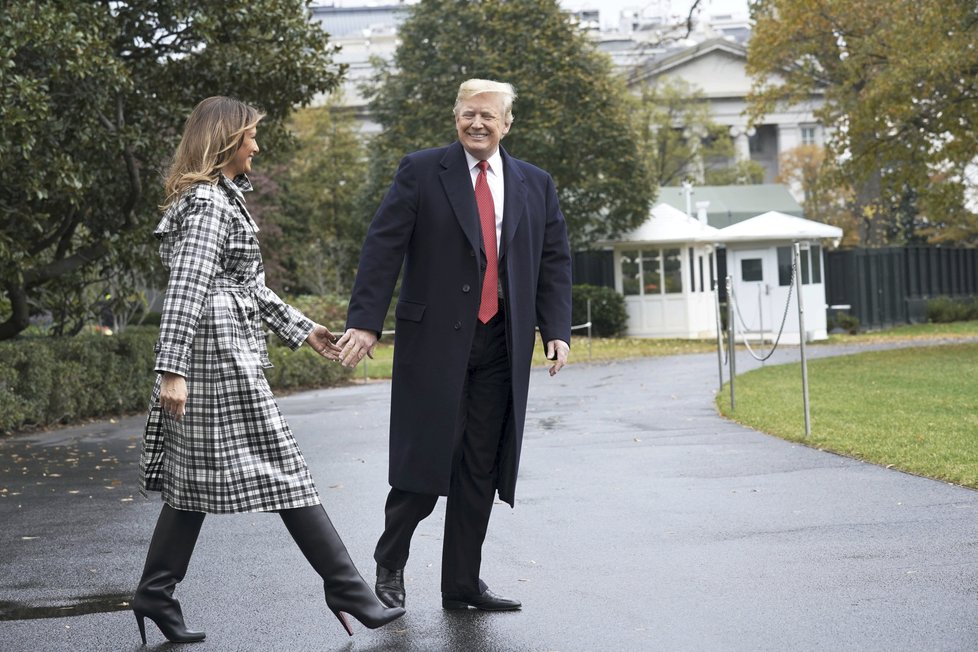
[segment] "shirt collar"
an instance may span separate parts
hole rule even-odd
[[[502,176],[502,160],[499,147],[496,152],[486,160],[488,161],[490,171],[497,176]],[[471,171],[478,163],[482,159],[478,159],[471,155],[468,151],[463,149],[468,163],[468,169]]]
[[[220,173],[219,181],[223,187],[230,191],[240,200],[244,203],[244,198],[243,193],[250,192],[254,189],[248,177],[243,174],[236,176],[233,180],[229,179],[224,175]]]

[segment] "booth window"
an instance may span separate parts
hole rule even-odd
[[[679,293],[683,292],[682,267],[682,249],[667,249],[649,248],[647,249],[622,251],[619,255],[619,262],[622,280],[622,291],[625,296],[647,295],[658,295],[666,293]],[[691,290],[695,292],[695,277],[691,279]],[[702,260],[700,260],[701,290],[703,285],[702,276]],[[693,273],[693,261],[690,260],[690,273]]]
[[[682,293],[682,275],[681,270],[682,266],[681,249],[667,249],[663,251],[663,283],[666,293]]]
[[[812,244],[809,248],[800,250],[799,262],[802,285],[822,283],[821,264],[821,245]],[[791,284],[792,246],[777,247],[779,286],[787,286]]]
[[[778,247],[777,251],[779,286],[789,286],[791,282],[792,252],[792,247]]]
[[[640,269],[637,251],[623,251],[620,256],[620,263],[622,279],[622,291],[625,296],[632,296],[640,294]]]
[[[763,272],[762,259],[756,258],[749,259],[741,259],[741,277],[744,282],[758,282],[763,281]]]

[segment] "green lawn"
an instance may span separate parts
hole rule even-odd
[[[879,332],[829,336],[828,344],[854,344],[892,341],[945,340],[952,344],[860,354],[808,361],[813,435],[805,437],[799,364],[771,366],[737,376],[737,412],[730,414],[728,387],[717,396],[721,413],[753,428],[780,437],[906,471],[978,488],[978,343],[953,344],[954,340],[978,336],[978,321],[943,324],[907,325]],[[590,343],[590,361],[598,362],[629,358],[715,351],[715,341],[663,340],[623,338],[594,338]],[[393,347],[387,340],[375,350],[375,358],[355,372],[355,378],[390,378]],[[571,364],[587,363],[589,356],[587,337],[573,337]],[[538,344],[534,364],[548,365]]]
[[[926,340],[939,339],[951,339],[978,336],[978,321],[967,321],[963,322],[905,325],[892,328],[882,331],[863,333],[852,335],[845,334],[839,335],[830,335],[828,340],[823,343],[831,344],[868,343],[901,340],[909,340],[922,339]]]
[[[575,335],[572,339],[571,364],[587,362],[603,362],[622,359],[695,353],[715,352],[716,340],[652,339],[628,338],[592,338],[589,346],[588,337]],[[832,335],[828,340],[820,343],[837,344],[852,344],[899,340],[916,340],[951,339],[978,336],[978,321],[945,324],[930,324],[902,326],[885,331],[852,335]],[[392,338],[388,336],[378,346],[373,360],[367,360],[366,378],[373,379],[390,378],[393,352]],[[538,343],[535,353],[534,363],[539,366],[546,366],[550,364],[544,357],[543,347]],[[353,375],[358,379],[365,378],[362,364]],[[769,345],[760,346],[762,351],[768,350]]]
[[[873,352],[808,361],[812,434],[805,438],[800,364],[772,366],[745,373],[736,379],[736,412],[731,413],[728,386],[717,396],[721,412],[740,423],[772,435],[918,474],[978,488],[978,344],[968,343]],[[918,327],[906,327],[915,335]]]
[[[589,347],[588,338],[574,336],[571,342],[570,364],[589,362],[603,362],[620,359],[711,352],[716,350],[716,343],[712,340],[648,339],[630,338],[592,338]],[[393,347],[391,343],[381,341],[374,353],[374,359],[367,361],[366,377],[370,379],[390,378],[392,365]],[[543,347],[538,340],[533,363],[538,366],[548,366],[553,363],[545,359]],[[354,372],[354,377],[362,380],[365,376],[362,366]]]

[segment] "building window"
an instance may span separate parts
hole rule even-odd
[[[816,145],[816,128],[813,126],[801,126],[801,141],[803,145]]]

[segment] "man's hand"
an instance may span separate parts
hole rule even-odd
[[[556,360],[549,370],[550,376],[556,375],[565,364],[566,366],[569,353],[569,345],[565,342],[561,340],[549,340],[546,346],[546,357],[551,360]]]
[[[188,394],[186,380],[183,376],[169,372],[164,372],[162,376],[160,395],[160,404],[163,409],[179,421],[185,413],[185,407]]]
[[[335,361],[339,360],[340,348],[335,342],[337,338],[324,326],[316,324],[305,341],[318,353],[327,359]]]
[[[373,352],[377,344],[378,338],[374,331],[350,328],[344,334],[337,343],[337,347],[340,349],[339,358],[342,365],[352,369],[366,356],[373,358]]]

